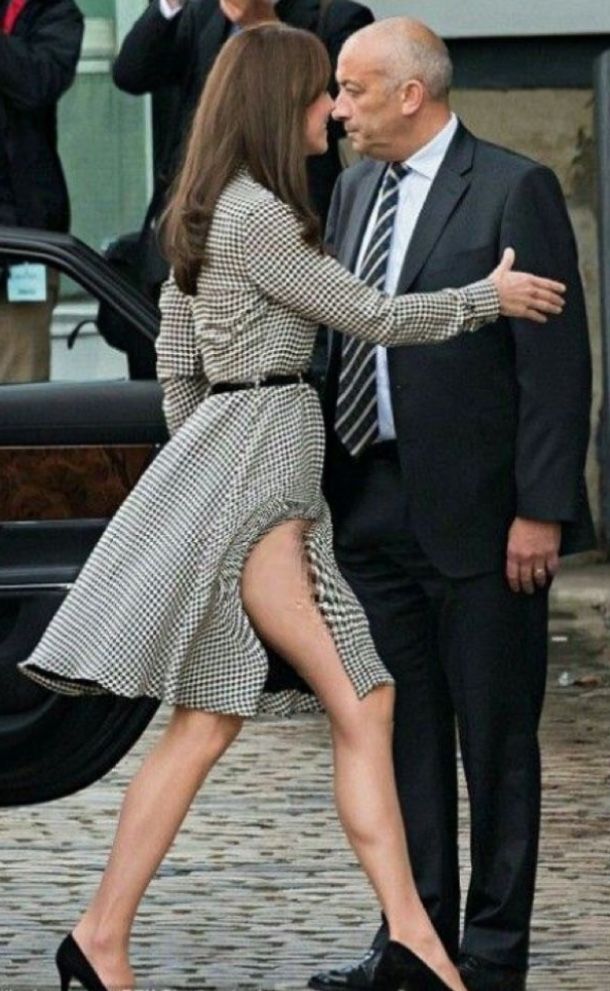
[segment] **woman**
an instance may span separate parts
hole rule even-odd
[[[391,299],[360,282],[319,249],[319,234],[306,195],[305,156],[324,151],[331,101],[326,92],[330,68],[325,50],[312,34],[272,24],[240,33],[224,47],[206,84],[166,221],[173,275],[163,293],[158,369],[168,424],[173,436],[112,521],[64,605],[22,670],[44,685],[63,692],[111,692],[132,697],[149,694],[175,706],[168,727],[127,790],[111,855],[98,892],[56,955],[64,991],[73,976],[92,989],[132,987],[134,976],[128,961],[129,936],[138,904],[211,767],[236,737],[244,719],[266,709],[283,714],[322,705],[331,720],[338,815],[386,913],[392,938],[379,969],[379,987],[464,988],[424,910],[413,882],[394,783],[391,758],[392,680],[376,655],[364,615],[338,571],[333,558],[329,514],[320,492],[324,437],[318,396],[304,378],[318,322],[386,345],[439,341],[497,318],[499,312],[541,320],[562,308],[562,285],[510,272],[510,256],[487,280],[461,290]],[[297,690],[264,692],[268,663],[264,644],[279,653],[313,689],[318,700]]]

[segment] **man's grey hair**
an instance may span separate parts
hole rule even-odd
[[[413,78],[419,79],[424,85],[430,97],[434,100],[446,99],[452,83],[453,65],[446,45],[439,37],[422,23],[403,17],[391,17],[371,24],[352,35],[346,43],[346,49],[353,44],[363,45],[376,44],[381,47],[383,58],[383,73],[392,88],[400,86]]]
[[[394,41],[387,66],[387,73],[391,83],[398,87],[410,78],[419,79],[425,86],[431,98],[435,100],[446,98],[450,90],[453,76],[453,65],[448,50],[444,44],[437,50],[419,41],[409,38],[402,38],[398,36]]]

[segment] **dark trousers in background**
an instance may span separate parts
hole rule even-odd
[[[5,288],[0,288],[0,384],[22,383],[48,381],[50,377],[51,363],[51,326],[54,309],[57,303],[59,283],[59,273],[52,269],[47,269],[47,300],[39,302],[8,302]]]
[[[357,462],[339,459],[329,476],[328,494],[333,508],[338,563],[366,611],[380,656],[396,680],[395,759],[397,782],[418,889],[450,954],[472,954],[499,965],[526,969],[539,833],[540,765],[537,732],[543,701],[546,675],[548,594],[540,590],[533,596],[512,593],[500,572],[455,580],[441,575],[418,545],[409,520],[407,491],[399,469],[395,443],[375,445]],[[456,721],[470,801],[472,874],[466,901],[464,935],[459,937],[460,896],[457,841]]]

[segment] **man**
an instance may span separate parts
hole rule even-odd
[[[65,181],[57,151],[56,117],[58,100],[73,82],[80,53],[84,19],[73,0],[0,0],[0,224],[66,232],[69,228],[69,204]],[[55,280],[48,277],[42,266],[33,266],[27,271],[20,265],[0,274],[0,382],[48,380],[50,357],[49,327],[56,288]]]
[[[471,991],[523,991],[525,982],[539,830],[540,774],[537,732],[545,684],[548,588],[561,554],[594,546],[583,476],[589,426],[590,361],[585,310],[573,235],[558,182],[549,168],[475,138],[451,113],[448,100],[452,66],[444,43],[423,25],[401,17],[367,27],[348,40],[339,57],[335,119],[342,121],[356,150],[369,157],[339,177],[328,218],[328,246],[346,266],[392,294],[464,285],[491,272],[507,246],[514,247],[519,267],[566,282],[568,288],[565,312],[542,328],[520,320],[507,320],[443,345],[376,349],[333,335],[326,396],[329,448],[326,490],[335,520],[337,554],[341,567],[366,609],[380,655],[396,679],[395,768],[416,879],[428,911]],[[456,719],[470,800],[472,869],[462,939],[459,935],[460,897],[457,848]],[[312,978],[313,988],[370,988],[386,932],[383,925],[363,961]]]

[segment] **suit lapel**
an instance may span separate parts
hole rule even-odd
[[[407,292],[422,269],[451,216],[469,187],[476,140],[461,123],[430,190],[412,237],[403,265],[397,288],[397,294],[403,294]],[[385,163],[375,163],[373,168],[361,181],[354,195],[345,232],[337,248],[337,256],[344,266],[354,271],[361,243],[385,168]],[[333,383],[338,373],[342,335],[332,331],[329,351],[328,378]]]
[[[197,70],[201,80],[206,78],[228,32],[230,27],[230,23],[219,6],[209,18],[200,32],[199,65]]]
[[[346,269],[354,272],[361,244],[371,212],[375,203],[380,183],[387,164],[380,162],[371,162],[371,168],[359,182],[353,194],[353,199],[344,233],[338,238],[339,242],[336,246],[336,256]],[[333,370],[337,370],[340,358],[342,335],[331,328],[329,332],[329,347],[327,369],[329,376],[333,374]]]
[[[371,212],[375,203],[380,183],[386,167],[385,163],[375,162],[372,168],[357,186],[345,233],[338,248],[338,257],[344,266],[354,272],[361,244]]]
[[[470,186],[470,175],[476,139],[460,124],[443,162],[431,187],[412,236],[402,269],[397,288],[397,294],[404,294],[408,291],[419,274],[457,206]]]

